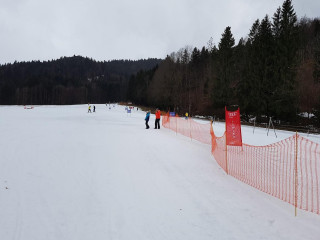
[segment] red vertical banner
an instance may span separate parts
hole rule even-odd
[[[235,111],[228,111],[226,107],[225,108],[226,128],[226,141],[227,145],[236,146],[242,146],[241,123],[240,122],[240,112],[239,108]]]

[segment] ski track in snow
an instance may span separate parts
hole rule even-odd
[[[89,239],[96,240],[108,239],[121,240],[151,240],[164,239],[173,240],[216,239],[229,240],[270,239],[281,240],[294,239],[318,240],[320,235],[320,216],[299,210],[298,217],[294,217],[294,209],[291,205],[255,189],[229,176],[218,166],[210,152],[210,146],[183,136],[161,126],[160,130],[153,129],[155,116],[151,114],[150,129],[146,130],[144,123],[145,112],[133,110],[131,115],[126,113],[124,107],[117,105],[110,110],[103,104],[96,106],[96,113],[87,113],[87,105],[59,106],[37,106],[32,110],[26,110],[21,106],[0,106],[0,240],[85,240]],[[265,129],[256,129],[253,135],[252,127],[242,126],[243,142],[254,145],[265,145],[278,141],[295,134],[291,132],[277,131],[278,139],[270,133],[267,138]],[[224,123],[215,123],[213,127],[216,135],[221,136],[224,130]],[[320,143],[319,136],[303,136]]]

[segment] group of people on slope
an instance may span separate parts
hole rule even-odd
[[[160,129],[160,125],[161,111],[158,109],[156,109],[156,114],[155,112],[156,117],[155,122],[155,129]],[[145,119],[146,129],[149,129],[150,128],[148,124],[149,120],[150,120],[151,110],[147,111]]]
[[[91,113],[91,106],[92,105],[88,104],[88,113]],[[93,105],[93,112],[95,112],[95,105]]]

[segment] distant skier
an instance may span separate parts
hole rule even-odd
[[[95,105],[93,105],[93,112],[95,112]]]
[[[145,119],[146,129],[149,129],[149,125],[148,124],[150,117],[150,111],[151,110],[147,111]]]
[[[91,113],[91,106],[92,105],[88,104],[88,113]]]
[[[157,107],[156,111],[155,116],[156,114],[155,125],[155,129],[160,129],[160,121],[161,113],[159,109]]]

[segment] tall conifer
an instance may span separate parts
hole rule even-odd
[[[225,30],[218,45],[219,49],[218,54],[218,69],[217,76],[215,84],[214,93],[213,91],[214,101],[216,106],[222,107],[229,104],[232,100],[233,96],[233,89],[229,88],[231,87],[230,83],[232,82],[233,78],[232,73],[233,63],[232,65],[233,59],[233,48],[235,44],[235,40],[233,36],[231,31],[231,27],[227,26]]]

